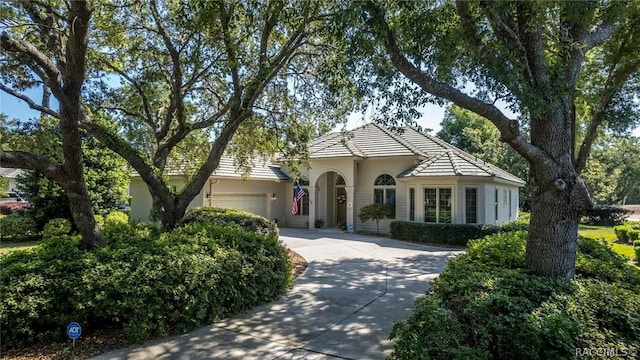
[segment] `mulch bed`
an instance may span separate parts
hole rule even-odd
[[[85,359],[110,351],[126,347],[130,345],[126,340],[121,330],[111,329],[107,330],[97,330],[91,333],[85,334],[83,333],[81,338],[77,340],[75,348],[72,347],[72,341],[53,343],[46,343],[34,345],[30,347],[22,349],[18,349],[0,350],[0,359],[30,360]],[[307,267],[307,262],[303,257],[289,249],[289,259],[293,265],[292,272],[294,278],[299,277]]]

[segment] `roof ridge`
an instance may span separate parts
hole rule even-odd
[[[418,173],[424,169],[431,165],[441,158],[445,153],[446,152],[440,152],[421,162],[411,173],[413,175]]]
[[[372,124],[380,129],[386,134],[390,136],[399,143],[411,151],[416,155],[420,155],[425,156],[427,155],[424,153],[417,147],[412,143],[406,140],[400,136],[396,134],[395,134],[389,129],[375,123],[370,123]]]
[[[458,175],[462,175],[462,172],[458,163],[457,162],[456,157],[453,151],[449,150],[447,151],[447,155],[451,163],[455,174]]]

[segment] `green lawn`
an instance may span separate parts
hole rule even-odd
[[[601,226],[583,225],[579,225],[578,233],[582,236],[587,237],[606,240],[613,250],[622,255],[630,259],[632,259],[636,256],[632,245],[626,244],[618,243],[613,227],[609,226]]]
[[[11,251],[20,250],[25,250],[31,248],[32,248],[38,245],[38,241],[28,241],[26,242],[1,242],[0,245],[0,256],[5,255],[11,252]]]

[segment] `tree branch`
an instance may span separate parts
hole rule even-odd
[[[496,107],[465,94],[451,86],[437,81],[423,72],[406,59],[396,42],[395,36],[384,18],[382,10],[369,1],[369,7],[376,22],[381,30],[382,42],[394,66],[407,78],[422,88],[426,92],[438,97],[448,100],[461,107],[469,110],[491,121],[501,131],[501,140],[510,144],[517,152],[530,161],[536,160],[545,161],[549,160],[548,156],[540,149],[524,140],[519,131],[518,122],[508,118]]]
[[[576,170],[579,174],[585,168],[587,159],[591,150],[592,145],[597,136],[597,131],[604,119],[605,111],[608,106],[615,95],[620,89],[631,75],[640,69],[640,59],[636,61],[616,72],[610,74],[605,83],[605,88],[589,123],[583,140],[580,147],[577,157],[574,162]]]
[[[164,122],[160,130],[157,134],[157,139],[163,139],[167,134],[170,129],[174,118],[179,123],[177,131],[183,131],[186,123],[186,115],[182,92],[182,83],[183,77],[179,53],[173,44],[165,29],[161,18],[157,8],[156,1],[150,1],[151,12],[157,28],[170,55],[172,62],[172,68],[170,105],[166,112]]]
[[[102,60],[103,64],[117,73],[134,86],[135,90],[141,98],[144,112],[145,116],[142,117],[143,121],[148,124],[154,133],[155,135],[156,128],[156,124],[152,115],[149,102],[141,85],[122,70],[109,62],[103,59]]]
[[[602,23],[591,32],[587,34],[584,38],[583,42],[584,44],[583,53],[587,52],[596,46],[597,46],[609,38],[613,34],[614,25],[612,21],[607,21]]]
[[[23,54],[27,56],[43,69],[47,76],[45,80],[46,85],[50,88],[55,96],[60,99],[63,95],[62,88],[62,77],[60,72],[53,61],[31,44],[21,40],[12,39],[7,32],[3,32],[0,37],[0,45],[5,51]]]
[[[64,185],[65,182],[68,181],[68,177],[62,165],[56,162],[51,161],[48,157],[21,151],[4,151],[0,149],[0,161],[2,167],[34,170],[40,173],[59,184]]]
[[[60,114],[52,110],[48,107],[40,105],[36,103],[29,97],[24,94],[17,92],[1,83],[0,84],[0,89],[8,94],[26,102],[30,108],[59,119],[60,118]]]

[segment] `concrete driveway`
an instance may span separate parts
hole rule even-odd
[[[94,359],[384,359],[392,350],[393,344],[387,339],[395,322],[409,317],[415,299],[426,291],[430,282],[443,270],[449,258],[461,251],[401,242],[390,239],[344,233],[333,230],[303,230],[281,229],[281,239],[292,249],[308,260],[309,266],[286,295],[276,301],[256,308],[245,314],[230,318],[183,335],[175,336],[104,354]]]

